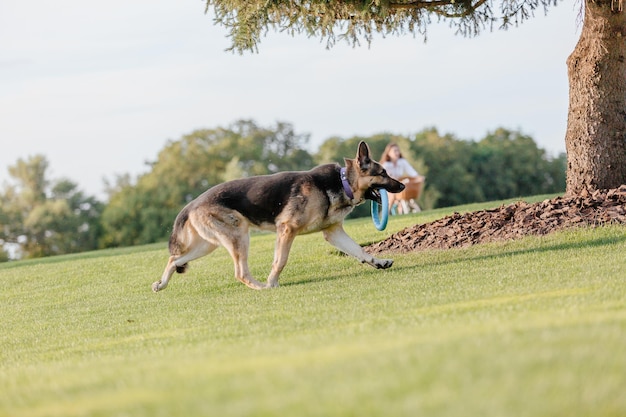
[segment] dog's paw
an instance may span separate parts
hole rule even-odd
[[[374,262],[374,266],[379,269],[386,269],[392,266],[394,261],[391,259],[375,259]]]
[[[155,282],[152,285],[152,291],[156,293],[157,292],[165,288],[167,286],[162,284],[160,280]]]

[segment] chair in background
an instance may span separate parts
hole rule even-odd
[[[417,176],[419,177],[399,179],[405,184],[405,188],[402,192],[397,194],[394,207],[393,214],[404,214],[420,212],[421,210],[417,202],[421,195],[424,187],[425,180],[425,176]]]

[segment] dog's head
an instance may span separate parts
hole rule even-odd
[[[357,154],[355,159],[345,159],[351,186],[354,187],[355,195],[360,194],[362,197],[381,203],[380,189],[384,189],[392,193],[397,193],[402,191],[405,187],[402,183],[390,177],[382,165],[370,158],[370,150],[368,146],[365,142],[361,141],[358,146]]]

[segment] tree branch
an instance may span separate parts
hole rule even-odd
[[[410,0],[399,3],[389,2],[389,8],[395,10],[409,10],[421,8],[425,8],[431,10],[435,13],[447,18],[457,18],[469,16],[474,13],[476,9],[483,5],[488,0],[478,0],[475,4],[471,4],[471,0],[436,0],[432,1],[416,0]],[[459,6],[462,5],[467,5],[464,11],[460,13],[449,13],[444,10],[437,10],[446,6]]]

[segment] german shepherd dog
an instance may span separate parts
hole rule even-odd
[[[368,199],[380,202],[379,188],[394,193],[402,192],[404,184],[390,177],[379,163],[371,159],[369,147],[365,142],[360,142],[355,160],[344,158],[346,166],[342,167],[338,164],[321,165],[309,171],[283,172],[234,180],[214,186],[189,203],[177,216],[169,242],[170,257],[161,279],[152,284],[154,293],[166,288],[174,272],[184,273],[190,261],[208,254],[221,245],[225,247],[233,259],[236,279],[253,289],[277,287],[280,274],[286,264],[293,240],[299,234],[321,231],[328,242],[343,252],[376,268],[385,269],[392,266],[393,260],[376,258],[366,253],[343,229],[344,218],[358,205]],[[263,284],[252,277],[248,267],[249,231],[250,227],[277,232],[274,258],[267,283]]]

